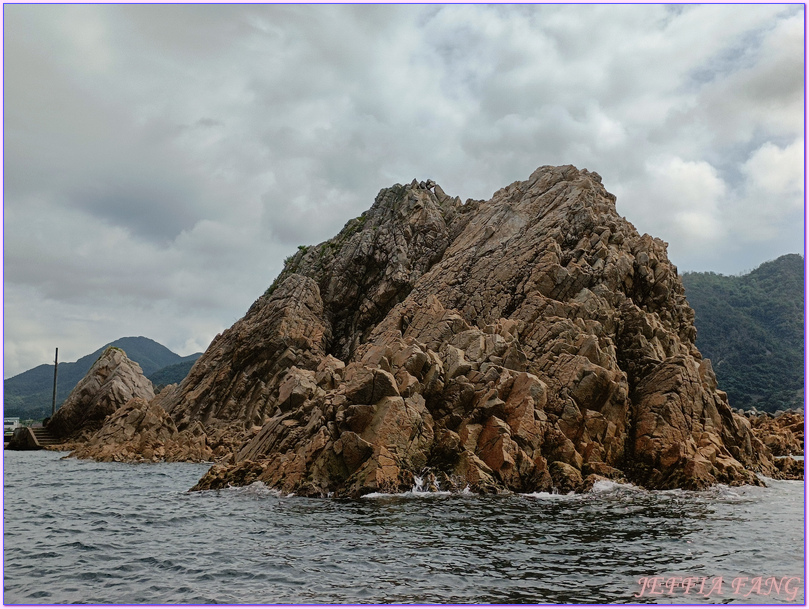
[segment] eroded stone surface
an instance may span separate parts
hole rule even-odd
[[[210,461],[214,454],[207,443],[207,438],[201,424],[198,423],[179,433],[173,421],[155,399],[150,402],[140,398],[133,398],[105,420],[103,426],[85,443],[75,449],[68,457],[91,458],[101,461],[139,462],[178,461]]]
[[[762,441],[775,456],[804,455],[804,414],[797,412],[783,412],[776,415],[763,414],[749,417],[754,435]]]
[[[639,233],[615,209],[615,197],[605,190],[598,174],[566,166],[538,168],[529,179],[501,189],[488,201],[459,201],[429,181],[384,189],[366,214],[350,222],[334,240],[300,250],[242,320],[216,338],[180,386],[160,399],[179,432],[200,424],[219,461],[194,488],[204,489],[261,482],[284,491],[314,496],[409,490],[417,479],[435,488],[488,492],[581,491],[606,478],[657,488],[702,488],[715,482],[760,484],[755,472],[778,476],[768,448],[752,432],[748,420],[732,411],[711,370],[694,345],[694,315],[663,241]]]

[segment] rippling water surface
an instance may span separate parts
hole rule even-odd
[[[679,491],[651,492],[606,483],[591,493],[578,496],[547,495],[486,497],[419,493],[348,500],[323,500],[281,496],[261,486],[196,493],[186,492],[208,468],[197,464],[126,465],[60,459],[64,453],[5,451],[4,472],[4,603],[448,603],[679,602],[804,603],[804,483],[768,481],[769,487],[718,488],[699,493]],[[687,596],[682,587],[664,588],[674,576],[697,578]],[[665,576],[653,587],[643,589],[642,578]],[[721,592],[714,587],[721,576]]]

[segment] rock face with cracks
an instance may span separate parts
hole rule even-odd
[[[68,457],[83,458],[92,458],[98,461],[139,462],[180,461],[210,461],[213,457],[212,449],[208,445],[208,439],[199,422],[180,433],[172,420],[161,406],[159,398],[149,401],[139,398],[133,398],[107,418],[101,428],[86,441],[75,448]]]
[[[430,181],[382,189],[371,209],[351,222],[332,240],[298,251],[272,285],[239,322],[216,338],[183,382],[160,398],[178,433],[201,426],[218,461],[194,489],[211,489],[260,481],[285,492],[311,496],[346,496],[410,490],[417,478],[429,488],[486,492],[582,491],[599,479],[626,480],[649,488],[703,488],[714,483],[761,484],[755,473],[779,476],[768,449],[752,433],[748,420],[733,413],[711,370],[694,345],[694,315],[663,241],[639,233],[615,211],[615,197],[606,191],[597,173],[566,167],[540,167],[527,180],[502,188],[489,201],[459,201]]]
[[[774,456],[804,455],[804,412],[780,412],[774,416],[768,414],[750,415],[749,418],[753,432],[770,450]]]

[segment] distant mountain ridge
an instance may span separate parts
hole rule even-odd
[[[185,357],[178,355],[154,340],[142,336],[120,338],[79,359],[75,362],[59,362],[56,408],[60,406],[78,382],[82,379],[108,346],[115,346],[124,350],[129,358],[140,365],[145,375],[156,385],[164,385],[181,381],[201,353],[193,354]],[[53,364],[43,364],[4,381],[4,416],[16,416],[26,419],[41,419],[51,415],[53,383]]]
[[[750,273],[739,276],[726,276],[713,273],[684,273],[682,277],[687,299],[694,310],[697,330],[696,345],[705,358],[710,358],[720,388],[728,393],[730,405],[734,408],[749,409],[753,407],[769,412],[804,407],[804,258],[797,254],[789,254],[762,264]]]
[[[179,362],[160,369],[146,376],[153,382],[156,391],[165,386],[174,383],[178,383],[187,376],[196,361],[201,355],[201,353],[198,353],[188,356]]]

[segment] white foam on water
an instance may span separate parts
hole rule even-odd
[[[594,494],[607,493],[626,490],[631,491],[642,491],[644,490],[630,483],[621,483],[610,480],[597,480],[593,485],[589,492]]]
[[[562,501],[573,500],[580,496],[571,491],[567,494],[543,492],[528,493],[520,494],[523,496],[538,499],[548,499],[558,501]]]
[[[282,492],[276,489],[269,487],[264,483],[260,481],[257,481],[247,486],[239,487],[230,486],[223,490],[237,494],[246,495],[251,495],[261,497],[271,496],[274,497],[279,497],[284,496]]]
[[[416,491],[413,490],[400,493],[385,493],[377,492],[369,493],[360,497],[362,499],[396,498],[427,498],[446,497],[453,494],[449,491]]]
[[[364,499],[367,498],[371,499],[396,497],[397,498],[430,498],[451,496],[451,491],[444,491],[440,489],[440,484],[438,480],[432,480],[432,486],[437,490],[430,490],[430,484],[425,484],[425,478],[414,474],[414,484],[411,490],[399,493],[385,493],[375,492],[360,496]]]
[[[397,496],[396,494],[384,493],[373,492],[368,494],[363,495],[359,498],[364,499],[373,499],[393,497]]]
[[[537,499],[541,499],[561,501],[578,499],[592,495],[607,494],[625,491],[640,492],[645,492],[644,490],[634,485],[627,483],[621,483],[609,480],[598,480],[593,485],[591,489],[585,493],[578,494],[572,491],[565,494],[556,492],[544,492],[526,493],[520,495]]]
[[[405,496],[420,497],[441,497],[450,496],[452,493],[449,491],[444,491],[439,490],[435,491],[412,491],[404,493]]]

